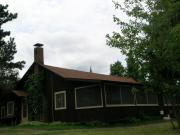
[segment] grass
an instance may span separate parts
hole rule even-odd
[[[178,130],[173,130],[169,122],[160,122],[146,123],[135,125],[129,125],[123,126],[115,125],[113,126],[109,125],[105,125],[100,127],[90,126],[78,124],[73,124],[58,123],[46,124],[38,122],[32,122],[34,123],[29,123],[12,127],[4,127],[0,128],[0,135],[180,135],[180,131]]]

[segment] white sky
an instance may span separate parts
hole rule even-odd
[[[98,73],[109,74],[109,70],[110,64],[118,60],[123,62],[125,66],[125,57],[121,55],[120,50],[113,48],[108,47],[106,44],[106,40],[105,35],[109,33],[110,34],[115,30],[117,30],[117,26],[113,23],[113,15],[118,13],[114,10],[114,5],[111,0],[1,0],[1,4],[9,4],[9,10],[14,13],[17,12],[18,14],[18,18],[12,21],[7,23],[4,28],[11,31],[11,36],[15,38],[18,53],[16,55],[15,60],[25,60],[26,62],[25,68],[19,73],[21,77],[33,62],[33,45],[36,43],[40,43],[44,44],[44,48],[45,64],[55,66],[66,68],[75,69],[85,71],[89,71],[90,66],[92,66],[92,71]],[[121,15],[122,19],[126,17]]]

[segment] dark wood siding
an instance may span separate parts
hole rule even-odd
[[[75,121],[73,120],[74,118],[73,113],[74,107],[73,109],[74,104],[73,102],[74,98],[73,96],[74,94],[72,90],[72,84],[71,84],[66,80],[61,77],[56,75],[57,74],[51,73],[53,72],[46,71],[46,93],[48,108],[47,107],[48,115],[48,120],[49,122],[54,121]],[[67,109],[57,110],[55,110],[54,103],[54,93],[59,91],[66,91],[66,101]]]
[[[1,107],[4,106],[6,111],[6,116],[2,118],[1,117],[0,115],[0,123],[9,125],[13,125],[17,124],[21,122],[21,100],[22,100],[21,98],[16,96],[12,93],[8,93],[10,94],[5,94],[4,96],[0,98],[0,111],[1,111]],[[7,104],[9,101],[13,101],[14,103],[14,115],[10,116],[7,116]],[[1,115],[1,112],[0,113]]]
[[[75,109],[75,88],[89,85],[100,84],[100,82],[93,82],[81,81],[75,80],[77,81],[67,80],[51,72],[47,71],[46,72],[46,88],[48,107],[48,121],[63,121],[70,122],[81,121],[98,120],[102,120],[101,115],[103,110],[94,108],[95,109]],[[66,99],[67,109],[57,110],[55,110],[54,103],[54,93],[59,91],[63,91],[65,90],[66,92]],[[97,114],[99,115],[96,115]]]
[[[107,107],[105,110],[105,121],[111,122],[120,121],[122,119],[128,118],[142,116],[140,115],[151,116],[158,116],[159,114],[159,107],[157,106],[122,106],[120,107]]]
[[[131,106],[111,107],[105,107],[105,105],[104,84],[108,82],[92,81],[85,80],[87,81],[77,80],[71,80],[65,79],[57,75],[47,71],[46,76],[47,74],[46,81],[46,85],[48,108],[48,121],[57,121],[76,122],[80,122],[95,121],[99,120],[100,121],[118,121],[123,118],[137,116],[144,113],[144,114],[149,115],[159,115],[159,107],[157,106]],[[76,109],[75,106],[75,88],[79,87],[88,86],[90,85],[100,85],[102,90],[103,102],[103,107],[101,108],[81,109]],[[67,109],[61,110],[55,110],[54,105],[54,92],[62,91],[66,90],[66,97]],[[119,85],[124,85],[122,84],[116,83]]]

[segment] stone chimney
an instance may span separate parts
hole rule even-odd
[[[44,60],[43,47],[42,48],[43,44],[37,43],[33,46],[35,47],[34,50],[34,62],[41,64],[44,64]]]

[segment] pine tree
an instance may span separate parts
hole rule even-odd
[[[10,31],[6,31],[2,29],[3,24],[4,24],[17,18],[17,13],[10,13],[8,10],[8,5],[4,5],[0,4],[0,90],[5,89],[11,88],[16,80],[17,80],[18,74],[18,69],[22,69],[25,62],[23,61],[14,62],[14,55],[17,53],[16,46],[14,39],[15,38],[10,37]]]

